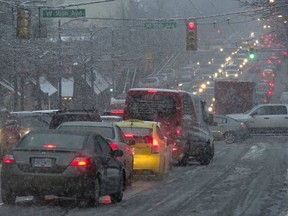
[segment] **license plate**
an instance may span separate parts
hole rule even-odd
[[[52,159],[50,158],[34,158],[33,162],[33,166],[36,167],[52,167]]]

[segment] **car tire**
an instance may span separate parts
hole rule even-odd
[[[121,202],[123,198],[123,193],[125,189],[125,181],[123,173],[121,176],[122,176],[120,181],[119,183],[119,187],[117,192],[113,194],[110,194],[111,200],[112,204],[113,203]]]
[[[185,166],[183,167],[187,166],[187,165],[189,161],[189,153],[185,153],[185,154],[181,160],[179,162],[179,166]]]
[[[237,141],[237,137],[236,133],[232,131],[229,131],[225,133],[224,136],[224,140],[226,144],[231,144],[236,142]]]
[[[204,150],[203,148],[203,152],[202,156],[199,161],[200,161],[200,165],[209,165],[214,156],[214,151],[215,151],[214,147],[214,143],[212,143],[212,145],[207,146]]]
[[[80,199],[79,206],[81,207],[85,207],[89,206],[93,207],[98,206],[100,202],[99,203],[101,188],[101,183],[99,177],[96,177],[93,183],[92,181],[91,184],[90,190],[86,191],[88,192],[83,194],[82,195]]]
[[[5,188],[2,187],[1,191],[2,201],[5,204],[10,205],[14,205],[16,201],[17,196],[15,192],[14,192],[9,189]]]

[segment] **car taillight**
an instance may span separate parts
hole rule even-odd
[[[133,134],[124,134],[125,138],[130,139],[134,137]]]
[[[124,110],[112,110],[111,113],[113,115],[123,115],[124,114]]]
[[[155,153],[159,153],[159,149],[160,145],[158,141],[158,140],[153,137],[150,137],[151,152],[152,154]]]
[[[114,143],[110,143],[110,148],[111,146],[112,150],[118,150],[118,146]]]
[[[56,146],[55,144],[47,144],[43,145],[43,148],[49,149],[53,149],[57,147]]]
[[[173,152],[177,151],[177,147],[175,145],[172,149],[172,153]]]
[[[272,96],[272,91],[269,90],[267,93],[269,97]]]
[[[177,127],[175,133],[177,136],[181,135],[182,130],[181,129],[179,126],[178,129]]]
[[[246,128],[246,124],[242,122],[240,124],[241,129],[242,128]]]
[[[71,163],[70,162],[70,166],[79,167],[84,167],[90,165],[90,161],[89,158],[85,157],[75,157]]]
[[[7,154],[3,157],[2,162],[5,164],[12,164],[17,162],[15,160],[13,154]]]

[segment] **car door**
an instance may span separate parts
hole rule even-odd
[[[95,147],[99,149],[101,151],[96,151],[101,159],[101,161],[103,168],[102,180],[103,186],[102,188],[107,192],[105,193],[112,193],[116,192],[119,186],[121,174],[122,167],[121,163],[117,158],[113,156],[112,151],[112,150],[109,144],[102,136],[98,135],[94,137],[94,141]]]
[[[288,118],[287,109],[285,105],[276,105],[271,107],[270,125],[271,130],[278,130],[287,128],[288,122]]]
[[[214,138],[218,140],[224,139],[223,138],[224,129],[227,123],[227,119],[225,117],[219,116],[214,116],[214,122],[211,126],[210,124],[210,130],[212,133]]]
[[[272,110],[272,106],[266,105],[268,106],[261,106],[256,109],[251,113],[251,117],[249,121],[247,123],[248,128],[252,129],[254,131],[263,131],[267,132],[271,126],[271,120]]]

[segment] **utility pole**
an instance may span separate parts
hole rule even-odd
[[[58,35],[59,51],[58,64],[59,68],[58,79],[58,109],[62,109],[62,60],[62,42],[61,35],[62,31],[61,26],[61,21],[59,18],[58,23]]]

